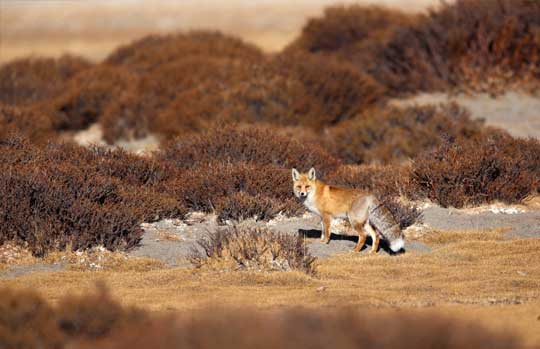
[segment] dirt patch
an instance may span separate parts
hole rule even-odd
[[[540,97],[516,92],[509,92],[502,95],[495,97],[488,94],[483,94],[465,95],[461,94],[454,96],[442,93],[420,94],[411,98],[399,100],[395,100],[391,103],[398,106],[427,105],[451,102],[455,102],[470,111],[473,118],[478,119],[484,119],[487,125],[498,127],[507,131],[512,135],[516,137],[533,137],[540,138]]]
[[[423,211],[423,222],[408,228],[405,232],[407,238],[406,253],[431,253],[432,247],[419,240],[422,235],[433,233],[437,231],[484,231],[505,228],[504,236],[508,238],[540,238],[540,210],[526,210],[515,208],[494,206],[479,210],[444,208],[429,204]],[[164,220],[151,224],[143,224],[144,234],[140,245],[130,255],[138,257],[146,257],[159,260],[172,267],[186,267],[190,265],[187,259],[193,250],[198,248],[197,240],[219,227],[216,216],[200,214],[195,214],[185,221],[177,220]],[[326,258],[342,254],[349,254],[356,244],[357,238],[352,236],[343,235],[343,227],[338,224],[332,225],[332,238],[330,244],[324,244],[319,241],[321,230],[319,217],[307,213],[300,217],[279,217],[268,222],[245,220],[239,223],[231,222],[225,222],[229,225],[235,224],[239,227],[266,227],[278,232],[295,235],[299,235],[303,238],[309,253],[318,258]],[[367,245],[360,254],[368,253],[371,242],[368,238]],[[383,248],[378,252],[383,255],[388,254],[387,250]]]

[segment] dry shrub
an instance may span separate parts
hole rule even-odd
[[[428,198],[445,207],[450,206],[458,207],[481,204],[497,200],[510,203],[519,202],[532,193],[538,192],[540,187],[540,143],[536,140],[515,139],[503,133],[495,133],[482,139],[444,144],[432,151],[427,152],[416,158],[412,167],[408,191],[410,196],[414,198]]]
[[[98,283],[98,288],[93,292],[78,296],[63,297],[56,306],[54,316],[56,324],[65,336],[79,339],[98,339],[129,325],[146,324],[149,320],[146,312],[134,308],[122,306],[120,303],[112,299],[104,285]]]
[[[444,4],[414,25],[400,29],[395,36],[378,54],[380,58],[370,72],[390,89],[399,93],[419,91],[445,90],[449,87],[466,87],[482,91],[496,92],[513,82],[532,83],[538,87],[540,56],[540,4],[534,1],[520,0],[485,1],[481,0],[459,0],[451,4]]]
[[[320,132],[322,128],[353,116],[360,110],[372,107],[383,99],[384,92],[381,86],[368,76],[357,71],[353,66],[331,59],[326,59],[300,53],[282,55],[265,64],[259,65],[242,64],[242,69],[234,70],[218,82],[203,81],[199,85],[178,94],[175,100],[156,117],[155,130],[169,138],[194,131],[201,131],[213,124],[250,123],[268,123],[283,126],[304,126]]]
[[[146,73],[160,67],[165,64],[184,59],[190,56],[217,58],[240,59],[247,62],[257,62],[263,58],[262,52],[254,46],[245,43],[239,39],[224,35],[218,32],[195,31],[187,33],[168,35],[151,35],[136,41],[126,46],[121,47],[111,54],[105,61],[105,63],[115,65],[120,65],[139,73]]]
[[[395,220],[400,224],[400,228],[404,229],[421,220],[421,210],[417,208],[414,204],[403,202],[400,198],[404,196],[409,184],[410,166],[406,165],[363,165],[359,166],[341,166],[326,179],[330,184],[352,188],[368,190],[376,196],[391,213]]]
[[[238,59],[220,58],[188,55],[184,58],[173,62],[164,64],[142,76],[135,88],[114,101],[106,111],[100,121],[103,127],[105,139],[110,142],[120,138],[139,138],[151,131],[167,136],[180,134],[185,124],[189,124],[182,112],[194,113],[190,108],[190,92],[198,90],[205,86],[212,87],[211,93],[219,93],[235,82],[247,80],[251,75],[252,68],[251,64]],[[177,101],[176,105],[168,107],[173,101]],[[200,115],[195,115],[195,120],[201,119]]]
[[[2,288],[0,291],[0,348],[26,349],[43,348],[61,348],[64,343],[64,337],[54,321],[54,309],[33,291],[25,291]]]
[[[293,215],[300,212],[301,206],[291,194],[290,170],[276,167],[240,162],[231,163],[215,161],[209,164],[197,166],[179,176],[176,180],[168,182],[165,186],[178,197],[182,199],[185,206],[192,211],[216,212],[223,219],[236,219],[242,217],[251,217],[256,216],[261,219],[271,218],[281,211],[288,214]],[[244,200],[237,202],[231,202],[233,196]],[[247,207],[259,199],[255,207]],[[262,209],[256,213],[256,208]]]
[[[358,70],[372,75],[376,81],[386,87],[391,95],[400,95],[422,91],[444,91],[450,88],[497,93],[513,85],[530,90],[538,90],[538,82],[540,75],[540,3],[527,0],[504,0],[496,1],[474,0],[460,0],[450,3],[444,3],[425,15],[412,16],[381,8],[356,6],[328,8],[322,18],[310,20],[303,29],[301,36],[289,47],[287,51],[300,51],[335,56],[356,66]]]
[[[294,98],[294,112],[302,125],[318,129],[352,117],[359,112],[369,108],[384,99],[384,88],[369,76],[361,72],[349,63],[339,61],[331,57],[323,57],[299,52],[279,55],[274,61],[273,64],[279,75],[286,77],[290,80],[294,79],[300,82],[299,87],[291,92]]]
[[[127,249],[137,244],[142,234],[140,223],[166,217],[182,217],[186,212],[182,203],[166,190],[160,191],[155,187],[171,175],[166,167],[150,159],[140,158],[121,151],[107,151],[100,148],[88,149],[74,145],[62,145],[52,144],[43,148],[31,145],[23,139],[8,138],[0,140],[0,193],[4,199],[0,203],[0,209],[3,213],[0,218],[0,243],[12,240],[27,245],[35,255],[43,255],[52,250],[64,250],[68,245],[77,250],[102,245],[109,249]]]
[[[449,105],[408,107],[404,109],[395,108],[376,109],[359,114],[354,118],[341,123],[330,129],[324,140],[326,147],[337,157],[348,163],[365,163],[380,162],[385,163],[414,157],[421,152],[439,145],[445,139],[456,140],[467,139],[477,137],[483,132],[482,122],[471,120],[468,112],[454,103]]]
[[[191,262],[197,267],[218,265],[231,263],[235,269],[262,271],[283,271],[298,270],[310,274],[315,272],[313,263],[316,259],[310,255],[300,236],[294,236],[277,232],[263,228],[242,229],[234,227],[226,229],[219,229],[210,233],[204,238],[198,241],[198,248],[194,249],[190,258]]]
[[[45,105],[45,110],[54,117],[55,128],[59,130],[77,130],[82,129],[99,120],[110,103],[114,101],[134,87],[137,82],[137,76],[127,70],[120,67],[116,67],[101,65],[82,72],[71,79],[66,87],[66,91],[58,97]]]
[[[425,314],[421,316],[413,313],[382,314],[372,311],[362,314],[356,310],[342,309],[332,311],[289,309],[272,312],[264,312],[253,309],[203,309],[196,314],[186,314],[152,315],[145,311],[121,305],[102,288],[79,296],[63,297],[54,308],[33,291],[27,291],[4,289],[0,290],[0,347],[22,349],[39,348],[48,349],[69,348],[78,349],[101,348],[105,349],[170,348],[214,348],[218,345],[225,348],[326,348],[330,345],[340,348],[480,348],[517,348],[522,347],[516,337],[507,332],[493,333],[475,324]],[[288,236],[291,244],[295,246],[294,238]],[[290,251],[288,244],[283,250]]]
[[[54,136],[53,123],[50,117],[42,112],[38,108],[26,107],[21,107],[5,105],[0,103],[0,138],[8,137],[9,135],[18,133],[23,134],[33,142],[38,143],[43,143]]]
[[[181,348],[242,348],[305,348],[322,349],[330,346],[343,349],[362,348],[372,349],[379,348],[443,348],[447,349],[468,348],[490,349],[495,348],[519,348],[521,343],[508,332],[495,332],[489,331],[474,323],[448,319],[432,315],[421,315],[405,313],[383,315],[372,312],[361,314],[356,310],[348,309],[318,311],[314,310],[290,309],[271,312],[262,312],[251,309],[235,310],[204,309],[200,314],[181,317],[174,321],[166,318],[154,321],[151,326],[129,328],[101,343],[104,349],[142,348],[157,347],[164,349]],[[82,348],[92,348],[92,342]]]
[[[326,8],[322,18],[311,18],[303,27],[300,36],[285,51],[306,51],[312,53],[327,53],[341,55],[346,58],[356,54],[366,47],[366,43],[372,41],[383,42],[391,36],[393,29],[413,23],[414,17],[395,10],[382,7],[374,6],[352,5],[348,6],[334,6]]]
[[[42,348],[46,349],[73,348],[75,341],[94,341],[118,332],[127,326],[138,326],[149,322],[149,316],[143,311],[128,307],[121,306],[117,301],[111,299],[106,290],[102,287],[95,291],[79,296],[63,297],[56,306],[52,307],[33,291],[0,289],[0,348],[27,349]]]
[[[223,222],[229,220],[240,221],[253,218],[256,220],[268,220],[276,216],[282,212],[286,212],[290,214],[298,213],[300,209],[299,205],[295,205],[295,202],[289,198],[281,200],[271,198],[262,194],[257,194],[253,195],[243,192],[236,192],[231,195],[226,196],[216,202],[215,209],[218,214],[218,221]]]
[[[67,81],[78,73],[89,68],[91,65],[85,60],[79,57],[65,55],[57,59],[32,57],[20,59],[12,61],[0,67],[0,103],[15,105],[27,105],[45,100],[56,96],[62,92],[66,85]]]
[[[228,126],[230,127],[214,128],[203,134],[190,136],[168,144],[159,155],[160,159],[181,168],[191,168],[200,164],[212,163],[217,160],[228,162],[246,162],[263,166],[269,165],[287,169],[294,167],[306,170],[313,166],[320,170],[323,174],[328,173],[340,163],[316,144],[298,141],[290,137],[279,135],[275,128],[268,126]]]

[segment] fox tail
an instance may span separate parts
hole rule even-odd
[[[398,222],[395,219],[389,210],[384,205],[379,202],[375,202],[373,206],[370,208],[369,217],[369,222],[383,237],[389,244],[390,249],[394,252],[397,252],[404,248],[405,243],[403,233]]]

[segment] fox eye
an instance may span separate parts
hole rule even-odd
[[[301,190],[301,186],[296,186],[297,191],[298,190]]]
[[[309,190],[310,188],[310,186],[306,186],[306,190]]]

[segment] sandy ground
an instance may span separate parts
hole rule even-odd
[[[0,63],[19,57],[33,54],[38,55],[56,56],[66,53],[78,54],[96,61],[101,60],[120,44],[124,44],[151,33],[165,33],[198,29],[219,30],[242,38],[259,46],[267,51],[278,51],[295,38],[308,17],[319,16],[325,7],[336,4],[348,4],[352,3],[375,4],[397,8],[411,12],[423,11],[427,8],[439,4],[437,0],[302,0],[295,1],[279,0],[202,0],[198,1],[190,0],[175,1],[171,0],[121,0],[69,1],[47,0],[34,1],[26,0],[19,1],[1,0],[0,5]]]
[[[464,107],[470,111],[472,117],[476,119],[484,119],[487,125],[498,127],[506,130],[515,137],[533,137],[540,138],[540,97],[516,92],[508,92],[504,94],[496,97],[485,94],[465,95],[461,94],[456,96],[448,95],[443,93],[421,94],[411,98],[391,101],[393,104],[401,106],[437,104],[442,103],[454,102]]]

